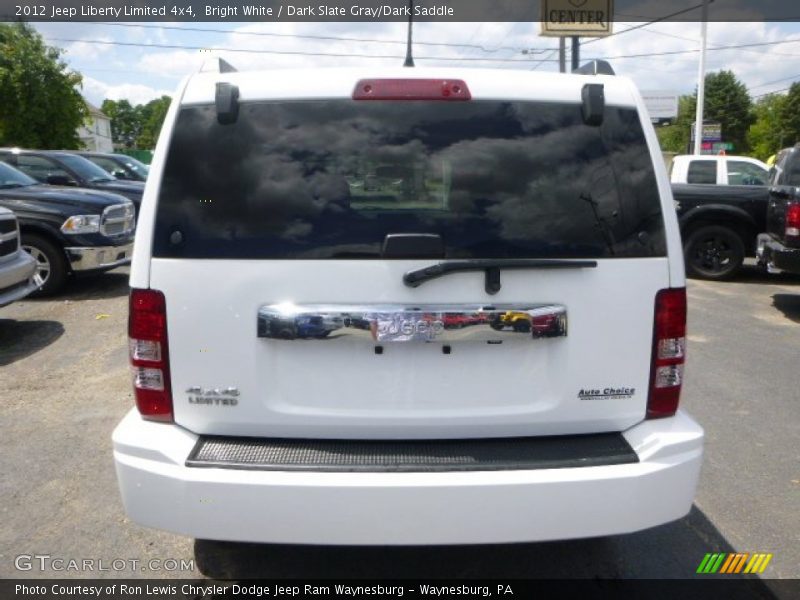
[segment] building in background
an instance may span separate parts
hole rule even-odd
[[[86,103],[89,114],[84,124],[78,128],[78,134],[86,149],[91,151],[112,153],[114,151],[111,134],[111,120],[98,108],[86,100]]]

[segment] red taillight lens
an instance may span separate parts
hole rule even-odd
[[[678,407],[681,389],[686,350],[686,323],[687,309],[685,288],[663,289],[655,297],[654,337],[651,364],[651,374],[649,395],[647,409],[647,418],[660,418],[674,415]]]
[[[471,95],[466,83],[462,80],[424,79],[364,79],[357,83],[352,96],[354,100],[422,100],[445,101],[466,101],[471,100]]]
[[[170,422],[173,420],[173,408],[170,382],[168,353],[166,304],[164,296],[160,291],[147,289],[132,289],[130,296],[129,329],[129,352],[133,373],[134,391],[138,410],[145,419]]]
[[[791,238],[800,238],[800,204],[792,204],[787,207],[785,233],[786,237]]]

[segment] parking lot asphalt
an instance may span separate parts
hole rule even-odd
[[[206,542],[141,528],[126,519],[117,490],[110,445],[111,430],[133,404],[126,359],[127,269],[70,282],[65,294],[46,300],[26,300],[0,309],[0,451],[3,457],[0,485],[0,577],[199,577],[201,573],[220,578],[273,577],[572,578],[691,578],[706,552],[767,552],[775,554],[763,578],[800,578],[800,363],[800,277],[768,276],[751,267],[737,281],[720,283],[689,282],[689,355],[682,404],[707,430],[706,454],[695,506],[685,519],[650,530],[623,536],[561,542],[490,546],[414,548],[317,548]],[[18,555],[42,555],[69,560],[100,559],[108,570],[80,572],[37,568],[22,572],[15,567]],[[141,570],[150,559],[194,559],[194,571]],[[768,581],[751,578],[746,597],[784,596]],[[124,569],[109,568],[115,558],[127,561]]]

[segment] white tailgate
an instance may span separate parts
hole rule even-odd
[[[179,260],[152,259],[150,287],[163,291],[167,300],[169,351],[176,423],[199,434],[333,438],[441,438],[523,436],[623,430],[644,419],[650,371],[654,299],[658,290],[669,287],[668,258],[598,260],[598,268],[558,270],[503,270],[501,291],[493,297],[484,292],[484,273],[456,273],[410,288],[402,284],[402,275],[408,270],[429,265],[436,261]],[[534,339],[498,345],[475,342],[452,343],[452,354],[444,354],[440,343],[387,343],[382,354],[375,354],[374,344],[356,340],[277,340],[257,338],[257,313],[260,306],[282,302],[364,304],[508,304],[559,303],[567,307],[568,336],[554,339]],[[189,388],[208,390],[237,388],[236,404],[191,404]],[[580,399],[581,390],[600,392],[592,399]],[[632,388],[630,396],[605,391]]]

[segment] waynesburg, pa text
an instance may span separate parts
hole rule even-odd
[[[512,586],[504,584],[497,584],[495,589],[489,586],[461,584],[457,585],[437,585],[420,584],[414,587],[399,585],[356,585],[336,584],[332,585],[238,584],[223,585],[215,583],[209,584],[174,584],[170,583],[158,584],[119,584],[97,585],[59,583],[47,585],[38,585],[16,584],[15,589],[15,596],[43,596],[49,593],[54,596],[97,597],[118,595],[145,596],[174,596],[179,592],[184,595],[198,598],[227,596],[258,597],[334,596],[354,597],[365,595],[403,597],[406,591],[412,594],[437,597],[452,596],[487,597],[496,596],[514,596]]]

